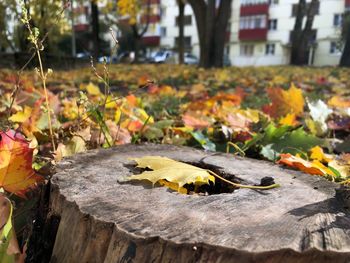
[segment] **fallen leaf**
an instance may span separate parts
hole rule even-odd
[[[197,132],[191,132],[191,134],[193,137],[203,148],[204,149],[208,151],[215,151],[216,149],[216,147],[214,143],[206,136],[200,131],[195,131]]]
[[[332,156],[328,154],[325,154],[322,148],[318,146],[316,146],[310,149],[310,159],[315,160],[317,160],[321,162],[328,163],[332,160]]]
[[[25,106],[23,111],[18,112],[10,117],[9,120],[13,122],[22,123],[27,120],[31,116],[32,112],[32,108]]]
[[[350,106],[350,99],[342,97],[343,96],[335,95],[329,100],[328,101],[328,105],[335,108],[349,108]]]
[[[19,248],[18,243],[12,223],[12,214],[13,208],[11,202],[2,194],[0,194],[0,263],[14,263],[18,257],[21,252]]]
[[[202,129],[206,128],[210,126],[210,122],[207,120],[208,118],[201,116],[199,114],[192,112],[188,112],[182,116],[182,119],[185,125],[185,126],[197,129]]]
[[[279,122],[280,125],[292,126],[296,126],[300,123],[296,120],[296,114],[294,113],[288,113],[288,114],[280,119]]]
[[[90,82],[85,88],[89,95],[95,96],[99,96],[103,94],[101,92],[99,88],[99,87],[94,84]]]
[[[313,175],[318,175],[323,176],[330,175],[334,177],[336,176],[334,172],[330,169],[317,160],[315,160],[311,162],[305,160],[299,157],[291,155],[292,154],[286,153],[288,154],[280,154],[280,160],[276,162],[279,164],[283,164],[297,169],[306,173]]]
[[[275,88],[271,87],[266,90],[271,101],[271,105],[266,105],[263,107],[263,111],[268,114],[272,117],[276,118],[285,116],[289,113],[293,113],[297,116],[301,115],[304,110],[304,104],[305,104],[302,92],[302,90],[297,88],[292,82],[290,90],[284,90],[280,88]]]
[[[58,146],[56,150],[55,156],[55,160],[57,161],[61,161],[64,157],[68,157],[78,153],[84,152],[87,150],[85,141],[79,136],[73,136],[69,141],[69,142],[65,144],[61,143]]]
[[[322,100],[318,100],[315,102],[307,102],[308,106],[310,110],[310,114],[313,121],[319,124],[319,127],[322,133],[324,133],[326,132],[328,128],[326,122],[327,119],[329,115],[333,113],[333,109],[332,111]]]
[[[32,168],[33,149],[29,148],[29,144],[22,135],[12,130],[5,132],[0,132],[0,187],[4,188],[7,191],[15,194],[21,197],[25,198],[25,193],[31,188],[35,187],[38,182],[42,182],[43,178],[35,174]]]
[[[205,184],[209,184],[210,181],[215,183],[215,178],[206,170],[187,164],[173,160],[169,158],[158,156],[147,156],[140,158],[130,158],[137,162],[137,167],[142,168],[148,168],[154,171],[145,171],[141,174],[133,175],[127,178],[127,180],[146,180],[151,181],[153,185],[162,180],[165,180],[170,183],[177,185],[177,191],[181,192],[183,191],[182,187],[186,184],[194,184],[198,186]],[[174,185],[172,185],[172,189],[174,189]]]

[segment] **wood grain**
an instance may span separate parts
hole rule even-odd
[[[205,152],[185,147],[148,144],[150,145],[126,145],[104,150],[95,150],[66,159],[59,164],[58,171],[53,177],[50,199],[50,216],[59,216],[60,220],[51,262],[212,262],[270,262],[297,263],[324,262],[341,263],[350,262],[350,216],[342,201],[334,197],[337,185],[319,177],[307,175],[266,162],[223,154]],[[133,163],[127,157],[141,157],[147,155],[161,155],[181,161],[216,166],[220,171],[237,176],[243,184],[259,184],[262,177],[272,176],[282,187],[266,191],[239,189],[232,193],[206,196],[183,195],[171,192],[165,188],[152,188],[144,184],[121,183],[124,177],[132,174],[130,167]]]

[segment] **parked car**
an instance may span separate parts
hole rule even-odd
[[[99,57],[98,60],[99,63],[104,63],[105,60],[107,64],[111,63],[117,63],[117,57],[115,56],[101,56],[103,57]]]
[[[150,62],[155,63],[164,63],[168,61],[166,60],[168,60],[173,56],[173,52],[171,51],[159,51],[155,53],[154,56],[151,57]]]
[[[199,63],[199,59],[195,56],[189,53],[185,53],[184,56],[184,64],[191,65],[197,65]]]
[[[81,52],[76,54],[76,58],[83,59],[90,59],[91,55],[90,53],[86,52]]]

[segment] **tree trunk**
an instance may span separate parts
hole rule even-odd
[[[150,20],[151,4],[151,0],[147,0],[147,7],[146,24],[140,33],[137,24],[132,25],[131,28],[133,33],[134,41],[134,45],[135,43],[134,49],[135,55],[134,62],[137,63],[139,62],[139,58],[140,54],[139,53],[142,41],[142,38],[147,31],[149,26]]]
[[[179,35],[178,40],[178,50],[179,60],[179,64],[183,64],[184,62],[184,22],[184,11],[185,5],[183,1],[184,0],[178,0],[179,15],[178,18]]]
[[[217,67],[222,67],[223,65],[223,61],[225,44],[228,24],[229,18],[230,20],[231,10],[231,1],[221,1],[220,4],[218,11],[218,14],[215,26],[215,34],[214,39],[215,43],[214,52],[214,66]]]
[[[213,54],[214,48],[214,43],[215,45],[214,39],[215,19],[215,15],[216,11],[215,8],[216,0],[209,0],[207,1],[206,14],[206,22],[205,26],[206,30],[204,45],[205,55],[201,61],[200,66],[207,68],[213,66],[214,52]]]
[[[296,65],[303,65],[308,63],[308,56],[310,47],[309,46],[311,41],[312,35],[312,28],[317,6],[320,2],[317,0],[312,0],[306,12],[306,22],[303,30],[302,25],[303,19],[305,15],[306,4],[305,0],[300,0],[299,2],[296,20],[295,25],[295,31],[293,31],[293,35],[292,46],[291,64]]]
[[[350,13],[346,13],[344,16],[344,20],[343,27],[347,27],[342,29],[345,34],[343,34],[344,41],[345,43],[341,58],[339,66],[346,67],[350,67]]]
[[[99,56],[100,50],[99,28],[99,13],[97,3],[94,2],[96,1],[91,1],[91,11],[92,21],[91,19],[92,25],[92,29],[93,47],[93,57],[95,61],[97,61]]]
[[[296,16],[295,20],[294,29],[292,33],[291,50],[291,64],[293,65],[297,65],[299,64],[299,60],[300,44],[302,32],[303,19],[305,14],[306,6],[306,0],[299,0]]]
[[[98,149],[63,160],[57,167],[58,173],[52,177],[48,222],[53,218],[58,220],[56,237],[44,241],[45,248],[54,240],[51,262],[88,262],[92,263],[127,262],[190,262],[291,263],[344,263],[350,261],[350,215],[345,207],[346,190],[339,189],[337,196],[334,189],[340,186],[323,178],[283,168],[267,162],[218,153],[214,155],[186,147],[149,144],[145,145],[128,145],[107,149]],[[239,188],[230,193],[204,196],[191,196],[174,193],[163,187],[153,187],[145,182],[123,182],[127,176],[137,172],[134,162],[129,159],[141,156],[159,155],[186,162],[209,169],[243,184],[260,184],[262,178],[272,176],[282,187],[265,191]],[[217,179],[215,185],[220,183]]]
[[[200,53],[200,61],[199,65],[202,67],[207,68],[215,66],[219,67],[223,65],[223,57],[225,40],[226,32],[228,21],[230,17],[230,9],[232,0],[220,1],[219,9],[216,9],[216,5],[217,1],[213,0],[208,0],[207,3],[203,0],[188,0],[188,1],[192,8],[196,18],[198,35],[199,35]]]

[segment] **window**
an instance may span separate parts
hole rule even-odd
[[[244,44],[245,45],[241,45],[240,48],[240,55],[243,56],[253,56],[254,52],[254,45],[250,45]]]
[[[265,4],[266,2],[266,0],[242,0],[240,1],[241,5],[252,5],[261,4]]]
[[[268,0],[269,5],[277,5],[279,1],[277,0]]]
[[[268,29],[271,30],[277,30],[277,19],[270,19],[268,22]]]
[[[268,55],[274,55],[275,53],[275,44],[273,43],[268,43],[270,44],[266,44],[265,54]]]
[[[342,26],[342,22],[343,18],[342,14],[334,14],[333,23],[334,26],[336,27],[340,27]]]
[[[167,28],[165,27],[161,27],[160,29],[160,33],[161,37],[165,37],[167,33],[167,29],[166,31]]]
[[[190,15],[185,15],[184,18],[184,23],[185,27],[187,25],[192,25],[192,16]],[[178,26],[178,22],[179,18],[178,15],[175,19],[175,25]]]
[[[339,42],[333,41],[331,42],[330,43],[330,53],[333,54],[340,54],[341,52],[341,50]]]
[[[251,29],[266,28],[266,15],[258,15],[256,16],[242,16],[240,19],[240,29]]]
[[[298,4],[293,4],[292,9],[292,15],[293,17],[296,16],[296,15],[298,11]],[[319,13],[319,2],[317,2],[313,11],[314,15],[318,15]],[[303,10],[303,15],[306,15],[307,13],[308,8],[309,10],[310,4],[310,3],[307,3],[306,6],[305,10]]]
[[[191,37],[184,37],[184,46],[186,50],[191,49]],[[178,47],[178,43],[179,41],[177,36],[175,39],[175,47]]]

